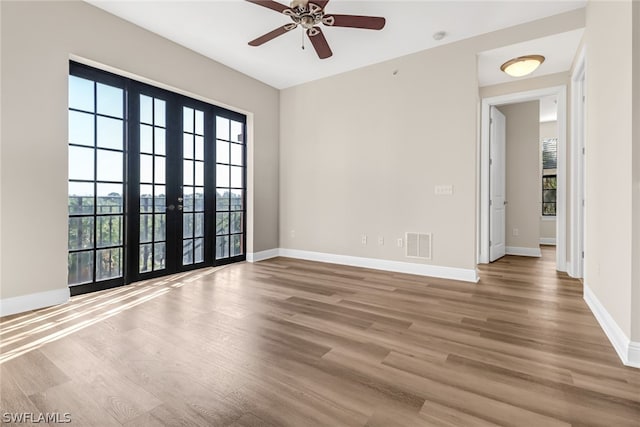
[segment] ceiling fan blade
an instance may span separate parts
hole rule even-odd
[[[314,48],[320,59],[325,59],[332,56],[332,52],[324,35],[322,31],[319,27],[315,27],[307,30],[307,34]],[[315,29],[317,31],[311,31]]]
[[[297,26],[291,24],[287,24],[261,36],[247,43],[251,46],[259,46],[279,36],[284,34]]]
[[[326,5],[329,1],[330,0],[309,0],[309,2],[315,4],[321,8],[324,9]]]
[[[325,15],[323,22],[326,25],[337,27],[346,27],[366,29],[377,30],[384,28],[386,21],[383,17],[362,16],[356,15]]]
[[[287,6],[272,0],[245,0],[248,2],[256,4],[273,10],[281,13],[290,8]]]

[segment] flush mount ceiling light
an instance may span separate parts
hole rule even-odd
[[[545,57],[541,55],[527,55],[512,59],[504,63],[500,68],[500,70],[513,77],[519,77],[527,75],[536,70],[544,61]]]

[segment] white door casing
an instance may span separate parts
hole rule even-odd
[[[490,223],[490,263],[505,255],[506,245],[505,239],[506,229],[506,120],[504,115],[493,105],[490,112]]]
[[[557,200],[557,220],[556,268],[560,271],[567,271],[567,208],[566,187],[567,159],[566,146],[567,110],[566,106],[567,94],[566,85],[556,86],[483,98],[481,102],[480,115],[480,134],[478,150],[479,154],[478,163],[478,208],[477,212],[478,236],[478,248],[477,259],[478,263],[490,263],[490,208],[489,204],[490,196],[490,168],[489,164],[490,156],[490,111],[492,106],[509,104],[537,100],[548,95],[556,95],[558,100],[558,162],[557,175],[558,179]]]
[[[572,129],[571,136],[571,189],[570,212],[571,238],[569,242],[570,261],[568,267],[569,275],[576,278],[584,277],[585,224],[586,200],[585,194],[586,172],[586,137],[586,65],[585,51],[584,47],[578,56],[572,77],[571,84],[572,105],[571,116]]]
[[[578,150],[579,160],[578,170],[576,174],[578,176],[579,196],[578,209],[579,209],[577,229],[577,235],[576,237],[578,249],[576,268],[575,275],[580,278],[584,277],[584,257],[585,227],[586,195],[585,188],[586,176],[585,172],[586,168],[586,146],[585,142],[586,110],[586,91],[584,73],[579,84],[582,104],[579,112],[581,124],[580,137]]]

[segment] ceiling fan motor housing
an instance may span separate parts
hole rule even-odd
[[[326,24],[324,17],[324,10],[319,6],[304,0],[295,0],[291,2],[291,8],[283,11],[283,13],[291,18],[296,25],[300,25],[306,29],[310,29],[322,22]]]

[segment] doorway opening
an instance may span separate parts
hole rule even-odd
[[[491,145],[492,135],[492,113],[498,106],[538,100],[553,96],[557,99],[557,167],[554,181],[556,186],[554,190],[555,196],[556,230],[556,269],[560,271],[567,271],[567,259],[566,249],[567,245],[566,216],[567,211],[566,146],[566,131],[567,127],[566,114],[566,86],[557,86],[548,88],[493,97],[483,99],[481,109],[481,131],[479,165],[480,177],[479,196],[478,263],[487,263],[499,257],[499,251],[491,250],[496,236],[505,236],[505,222],[499,220],[505,216],[496,212],[496,203],[501,201],[505,207],[509,200],[502,200],[499,194],[495,194],[495,184],[500,182],[499,176],[502,171],[496,175],[492,173],[492,167],[504,168],[500,161],[494,162],[493,156],[499,156],[501,150]],[[498,241],[498,245],[505,242]]]

